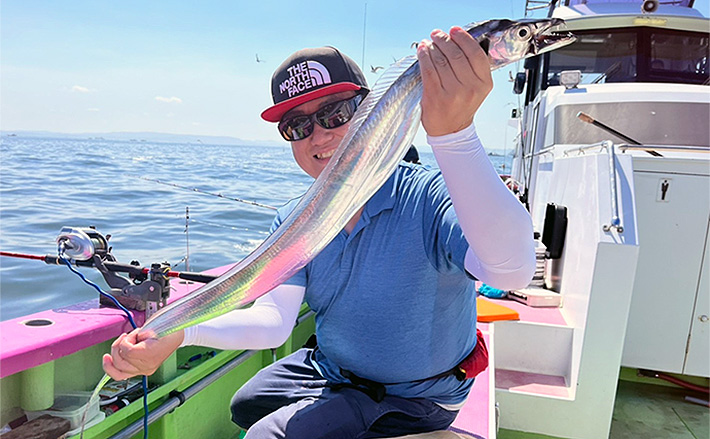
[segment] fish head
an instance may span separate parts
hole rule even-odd
[[[577,39],[569,32],[552,30],[564,25],[563,19],[553,18],[548,19],[492,20],[467,26],[468,31],[488,54],[492,70],[521,59],[551,51],[572,43]]]
[[[564,26],[564,20],[557,18],[541,20],[534,24],[535,28],[533,31],[534,36],[531,41],[531,50],[528,56],[537,55],[557,49],[568,45],[576,41],[576,37],[570,32],[562,30],[552,30],[559,29]]]

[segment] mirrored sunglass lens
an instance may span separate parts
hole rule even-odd
[[[326,105],[311,115],[305,115],[299,116],[280,122],[278,126],[280,132],[286,141],[295,141],[304,139],[311,135],[313,131],[313,121],[317,122],[320,126],[327,129],[331,129],[339,127],[351,120],[359,103],[362,99],[360,96]]]
[[[351,100],[347,100],[327,106],[320,110],[316,114],[316,119],[319,124],[325,128],[331,129],[332,128],[336,128],[345,124],[351,119],[354,113],[354,106]]]
[[[309,116],[302,116],[283,121],[279,126],[281,133],[287,140],[292,141],[301,140],[307,137],[312,133],[313,125]]]

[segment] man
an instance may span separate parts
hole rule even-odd
[[[380,190],[360,209],[336,238],[301,271],[244,310],[238,310],[159,340],[136,340],[136,331],[120,336],[104,359],[104,369],[115,379],[151,373],[180,345],[196,344],[225,349],[258,349],[280,346],[289,335],[304,297],[316,314],[317,348],[300,350],[260,371],[234,395],[231,407],[233,421],[247,430],[247,438],[337,438],[386,437],[448,428],[465,401],[473,381],[450,373],[476,346],[475,320],[476,316],[473,277],[502,289],[525,287],[531,279],[535,265],[531,221],[525,209],[500,181],[474,131],[473,116],[492,87],[489,63],[483,50],[462,28],[453,27],[448,34],[436,29],[417,49],[423,79],[422,122],[442,173],[402,163]],[[335,49],[327,47],[298,51],[277,68],[272,79],[273,106],[261,113],[265,120],[278,123],[280,134],[291,143],[294,159],[305,172],[317,179],[345,134],[353,114],[368,86],[358,65]],[[296,204],[292,201],[279,210],[272,229],[276,228]]]

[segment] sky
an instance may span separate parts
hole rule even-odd
[[[387,66],[400,57],[414,53],[411,43],[428,37],[431,30],[493,18],[522,18],[525,0],[485,0],[331,1],[187,1],[79,0],[51,1],[3,0],[0,6],[0,131],[39,130],[67,133],[138,132],[231,136],[246,140],[282,141],[275,126],[260,119],[261,111],[271,105],[270,80],[274,69],[292,52],[305,47],[333,45],[362,65],[369,83],[373,85],[383,70],[372,73],[369,66]],[[512,109],[519,104],[507,76],[518,71],[515,63],[494,72],[494,89],[476,116],[477,129],[487,149],[510,149],[516,132],[506,124]],[[707,16],[707,0],[699,0],[697,6]],[[425,145],[424,136],[420,129],[414,144]]]

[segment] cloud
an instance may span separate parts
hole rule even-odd
[[[98,112],[101,110],[98,108],[87,108],[87,111],[92,112]]]
[[[73,91],[71,92],[88,93],[89,93],[93,91],[86,87],[81,86],[77,85],[74,85],[71,90]]]
[[[154,100],[161,102],[170,103],[181,104],[183,100],[179,98],[174,96],[169,98],[160,96],[156,96]]]

